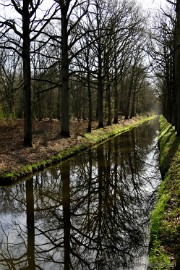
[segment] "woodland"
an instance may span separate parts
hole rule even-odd
[[[64,138],[71,137],[71,123],[86,123],[87,132],[91,132],[92,124],[95,120],[97,129],[117,123],[121,119],[130,119],[138,115],[147,115],[161,112],[176,127],[178,135],[180,131],[180,114],[179,109],[180,91],[179,87],[180,71],[180,11],[179,2],[167,0],[167,7],[158,11],[152,19],[147,12],[143,12],[142,8],[136,1],[130,0],[68,0],[64,1],[60,0],[49,1],[45,0],[0,0],[1,11],[0,20],[0,116],[1,132],[11,133],[12,126],[19,127],[20,133],[17,128],[13,135],[14,143],[12,149],[16,148],[16,138],[22,137],[22,144],[26,147],[33,147],[33,125],[41,126],[42,122],[54,121],[59,123],[59,128],[56,132]],[[1,136],[2,144],[3,151],[3,136]]]
[[[115,129],[116,125],[124,126],[134,123],[145,116],[161,114],[167,119],[166,130],[162,134],[164,146],[168,145],[172,134],[177,140],[175,145],[179,146],[180,124],[180,0],[164,0],[165,5],[153,13],[144,10],[136,0],[0,0],[0,146],[0,175],[18,170],[23,166],[35,164],[39,160],[43,161],[69,147],[84,143],[83,133]],[[163,206],[160,200],[160,211],[154,214],[155,218],[155,243],[152,253],[152,263],[159,263],[160,256],[166,250],[171,261],[176,259],[177,265],[175,269],[179,269],[179,246],[178,242],[179,232],[179,165],[180,155],[176,155],[171,172],[173,181],[167,181],[171,188],[169,206]],[[159,220],[163,218],[170,223],[160,226]],[[166,160],[170,151],[168,147],[167,154],[162,153]],[[172,229],[172,238],[168,231]],[[173,209],[175,204],[176,215]],[[172,147],[174,151],[174,141]]]

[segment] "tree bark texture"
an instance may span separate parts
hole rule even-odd
[[[24,145],[27,146],[32,147],[32,122],[31,93],[31,78],[30,57],[30,28],[29,30],[30,24],[30,20],[29,5],[30,1],[28,0],[23,0],[23,9],[22,13],[23,27],[23,49],[22,53],[23,59],[23,66],[24,92]]]
[[[102,69],[102,59],[101,50],[99,47],[98,54],[98,128],[103,128],[104,124],[103,123],[103,86]]]
[[[113,123],[116,124],[118,123],[118,84],[117,79],[118,75],[117,68],[117,59],[115,56],[115,61],[114,65],[115,69],[114,86],[114,119]]]
[[[176,105],[177,112],[176,127],[178,137],[180,134],[180,1],[177,0],[176,7],[176,21],[175,38],[175,80],[176,98]]]
[[[61,45],[62,52],[61,50],[62,56],[62,77],[61,100],[61,135],[68,137],[70,136],[69,119],[69,68],[68,49],[68,28],[67,13],[68,9],[67,6],[62,4],[61,7],[61,29],[62,47]]]

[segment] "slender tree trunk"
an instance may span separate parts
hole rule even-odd
[[[107,90],[107,101],[108,111],[108,115],[107,126],[111,125],[111,120],[112,116],[111,111],[111,95],[110,91],[111,93],[110,88],[111,87],[109,81],[109,75],[108,77],[107,81],[108,79]]]
[[[129,118],[130,108],[131,101],[132,91],[132,83],[131,81],[129,87],[128,91],[126,103],[125,110],[125,119],[128,119]]]
[[[136,64],[136,62],[132,68],[132,71],[130,81],[128,92],[127,99],[126,108],[125,115],[125,119],[128,119],[130,117],[131,119],[131,105],[133,101],[132,99],[133,95],[134,79],[134,71]]]
[[[36,97],[37,95],[37,104],[38,108],[37,109],[38,115],[38,119],[40,122],[43,118],[42,105],[42,99],[41,94],[37,92]]]
[[[90,78],[90,72],[88,68],[87,78],[88,90],[88,105],[89,109],[88,116],[88,132],[91,132],[92,124],[92,97],[91,93]]]
[[[117,60],[115,57],[115,65],[114,63],[115,69],[115,73],[114,88],[114,122],[113,120],[114,124],[117,124],[118,122],[118,90],[117,75]]]
[[[103,65],[102,61],[102,45],[101,30],[102,24],[101,20],[102,18],[101,9],[99,1],[96,1],[96,5],[97,12],[96,16],[97,22],[97,28],[98,36],[99,40],[98,41],[97,51],[98,65],[98,96],[97,100],[98,114],[98,128],[102,128],[104,126],[103,121],[103,86],[102,69]]]
[[[134,86],[134,88],[132,96],[132,102],[131,109],[130,118],[134,117],[135,115],[135,107],[136,103],[135,105],[136,101],[136,86]]]
[[[70,136],[69,119],[69,68],[68,49],[68,35],[67,30],[68,26],[67,15],[67,7],[65,6],[66,7],[61,7],[61,28],[62,46],[61,50],[62,56],[62,79],[61,98],[61,135],[69,137]]]
[[[23,12],[22,16],[23,24],[23,50],[22,54],[23,60],[23,70],[24,90],[24,145],[27,146],[32,147],[32,118],[31,97],[31,78],[30,57],[30,31],[29,27],[30,23],[29,4],[30,0],[23,0]]]
[[[171,64],[172,65],[171,70],[172,68],[171,76],[172,92],[172,108],[173,106],[172,111],[172,125],[175,125],[176,121],[176,103],[175,88],[175,71],[174,60],[173,60]],[[173,57],[174,58],[174,54]]]
[[[177,135],[180,136],[180,1],[177,0],[176,7],[176,24],[175,41],[175,80],[176,98],[176,111],[177,109],[176,116],[177,114],[176,125]]]
[[[103,121],[103,86],[102,69],[102,60],[101,49],[99,49],[98,56],[98,128],[102,128],[104,126]]]

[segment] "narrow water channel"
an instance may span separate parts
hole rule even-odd
[[[11,187],[0,187],[1,210],[0,215],[0,270],[12,269],[16,270],[23,269],[33,270],[37,269],[50,270],[88,269],[93,270],[143,270],[147,269],[149,215],[156,199],[156,191],[160,181],[160,174],[158,164],[158,149],[157,145],[158,125],[156,120],[144,124],[141,126],[108,141],[95,148],[86,151],[55,167],[42,172],[25,181]]]

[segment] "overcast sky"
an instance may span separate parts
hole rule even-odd
[[[153,11],[160,8],[161,7],[165,6],[166,4],[166,0],[136,0],[139,1],[144,8],[148,9]]]

